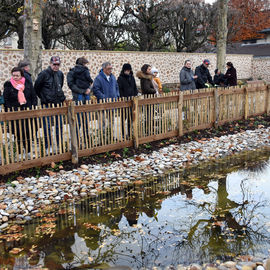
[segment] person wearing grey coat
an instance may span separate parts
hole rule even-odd
[[[193,72],[191,68],[191,62],[190,60],[186,60],[183,68],[181,69],[180,74],[180,89],[181,91],[188,90],[194,90],[196,89],[196,85],[194,79],[198,78],[197,77]]]

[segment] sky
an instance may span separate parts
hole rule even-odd
[[[211,3],[211,4],[216,1],[214,0],[205,0],[206,3]]]

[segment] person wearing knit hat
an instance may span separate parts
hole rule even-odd
[[[138,91],[132,69],[131,65],[129,63],[125,63],[124,65],[123,63],[122,69],[118,78],[117,81],[119,88],[120,97],[131,97],[136,96],[138,95]],[[123,137],[126,137],[126,135],[130,136],[131,123],[132,119],[132,113],[131,115],[129,110],[125,115],[123,113],[122,116],[122,133]],[[125,122],[127,119],[127,130],[126,132],[125,126]]]
[[[153,78],[153,79],[157,86],[157,91],[160,95],[162,92],[162,84],[160,78],[158,76],[159,70],[154,67],[152,67],[152,70],[151,70],[154,77]],[[154,86],[155,88],[155,85]]]
[[[197,78],[195,81],[197,90],[198,89],[207,88],[207,82],[213,86],[214,86],[214,83],[211,76],[209,71],[208,68],[210,64],[210,62],[208,59],[204,59],[202,64],[201,65],[196,67],[195,72],[195,76],[196,74]]]

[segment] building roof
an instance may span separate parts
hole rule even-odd
[[[227,46],[227,54],[251,54],[255,56],[253,57],[265,57],[270,56],[270,43],[254,44],[250,44],[234,43],[234,44]]]
[[[258,32],[261,33],[270,33],[270,28],[266,28],[260,31]]]

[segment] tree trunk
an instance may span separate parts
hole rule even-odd
[[[31,70],[34,81],[35,79],[42,68],[42,4],[43,0],[24,0],[24,59],[29,61],[31,65]]]
[[[229,0],[218,0],[218,21],[217,40],[217,68],[223,72],[225,71],[226,51],[227,35],[228,30],[227,25],[228,1]]]

